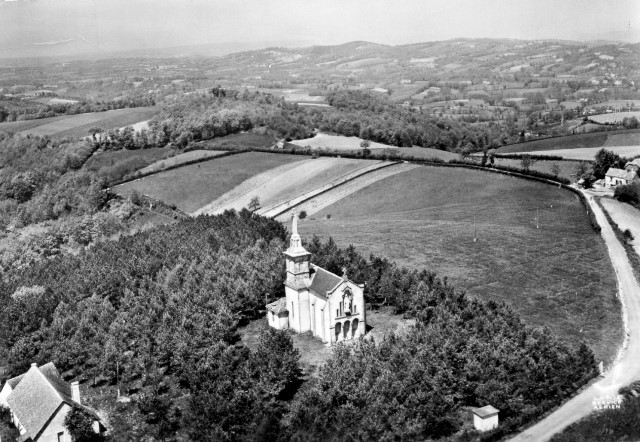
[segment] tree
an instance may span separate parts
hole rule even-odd
[[[524,154],[521,158],[521,165],[523,170],[528,172],[533,164],[537,161],[531,157],[531,155]]]
[[[103,436],[94,432],[92,424],[93,425],[94,418],[85,411],[79,408],[74,406],[69,411],[64,420],[64,425],[71,436],[73,442],[96,442],[104,440]]]
[[[367,140],[363,140],[360,144],[360,146],[363,150],[363,156],[367,156],[370,155],[371,152],[369,148],[370,146],[370,142]]]
[[[88,132],[92,137],[94,144],[100,145],[102,140],[102,135],[100,134],[104,133],[104,129],[103,129],[99,127],[91,127]]]
[[[624,160],[620,156],[613,152],[607,150],[603,148],[598,151],[595,156],[594,173],[595,177],[598,179],[604,178],[606,173],[609,168],[614,167],[624,167]]]
[[[248,208],[251,212],[255,212],[256,210],[260,208],[260,201],[258,196],[254,196],[250,201]]]

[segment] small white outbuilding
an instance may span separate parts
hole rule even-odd
[[[492,430],[498,427],[499,421],[499,416],[498,418],[499,410],[490,405],[488,405],[480,408],[476,408],[472,410],[474,414],[474,426],[476,430],[483,432]]]

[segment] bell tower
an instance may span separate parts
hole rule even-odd
[[[286,260],[286,269],[287,273],[285,285],[295,290],[306,289],[306,285],[305,280],[308,280],[309,276],[310,254],[301,244],[301,238],[298,232],[297,224],[298,218],[297,213],[293,213],[290,243],[289,247],[284,253]]]

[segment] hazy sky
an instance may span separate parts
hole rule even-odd
[[[606,38],[640,43],[640,0],[232,0],[0,0],[0,49],[37,44],[63,44],[64,40],[83,38],[94,47],[104,50],[114,50],[210,43],[304,40],[316,44],[333,44],[356,40],[395,44],[442,40],[459,37],[502,37],[526,39],[550,38],[581,40]]]

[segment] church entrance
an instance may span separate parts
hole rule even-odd
[[[358,319],[354,319],[352,323],[352,338],[355,337],[357,329],[358,329],[359,321]]]
[[[340,340],[341,328],[341,322],[340,324],[339,322],[335,324],[335,340],[336,342]]]
[[[344,339],[349,339],[350,322],[348,320],[346,321],[345,321],[343,325],[343,329]]]

